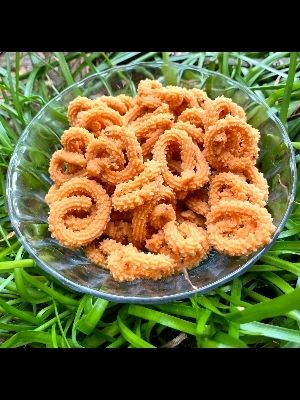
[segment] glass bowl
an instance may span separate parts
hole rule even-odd
[[[197,293],[204,293],[229,281],[243,273],[263,255],[274,243],[285,224],[291,209],[295,193],[296,181],[296,170],[293,149],[284,127],[268,106],[256,95],[240,84],[218,73],[195,67],[175,63],[167,66],[158,62],[133,64],[110,69],[103,73],[92,75],[66,89],[48,103],[36,116],[24,131],[13,153],[7,175],[7,202],[12,225],[23,246],[42,269],[62,284],[76,291],[93,295],[117,302],[158,303],[185,298]],[[205,90],[211,98],[223,95],[230,98],[245,109],[248,122],[261,131],[259,166],[268,182],[270,190],[268,208],[273,217],[276,230],[270,244],[249,256],[231,257],[214,252],[197,267],[188,272],[189,280],[183,273],[157,281],[141,280],[120,283],[114,280],[109,272],[91,263],[84,255],[82,251],[72,251],[62,246],[50,236],[47,223],[48,207],[44,198],[52,182],[48,174],[49,160],[53,152],[61,147],[60,136],[68,126],[66,112],[68,103],[78,95],[94,98],[102,95],[135,94],[138,83],[144,78],[157,79],[164,84],[174,84],[189,88],[197,87]]]

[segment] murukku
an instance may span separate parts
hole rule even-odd
[[[202,189],[195,191],[184,199],[184,201],[188,208],[197,214],[204,216],[206,216],[209,210],[208,199],[208,195],[206,191]]]
[[[191,210],[183,210],[178,212],[177,213],[177,221],[180,223],[186,221],[192,222],[193,223],[198,226],[206,229],[206,218],[202,215],[197,214]]]
[[[154,160],[144,163],[144,170],[140,174],[135,176],[134,179],[117,185],[112,198],[112,205],[115,210],[124,211],[137,207],[152,199],[159,191],[163,182],[161,175],[160,163]]]
[[[220,173],[214,176],[210,184],[209,197],[209,202],[210,206],[218,204],[219,200],[236,200],[249,201],[250,203],[257,204],[262,207],[266,206],[265,196],[264,192],[257,187],[253,184],[247,183],[245,178],[242,177],[231,172],[225,173]]]
[[[109,254],[114,251],[121,248],[122,244],[112,239],[100,239],[98,238],[93,241],[84,247],[85,253],[89,260],[90,260],[97,265],[102,267],[106,269],[109,269],[107,265],[107,259]]]
[[[94,177],[99,177],[102,173],[104,169],[120,170],[124,166],[126,162],[122,147],[119,141],[112,140],[104,136],[101,136],[91,141],[87,148],[86,154],[87,164],[87,171],[89,176]]]
[[[202,237],[202,244],[199,248],[199,250],[190,255],[185,255],[181,253],[175,252],[167,245],[165,234],[163,229],[159,231],[150,238],[146,240],[146,244],[145,247],[152,252],[169,256],[173,260],[174,266],[174,273],[180,272],[185,269],[189,269],[194,267],[198,265],[207,255],[210,249],[210,246],[207,237],[206,231],[202,230],[206,233]]]
[[[84,128],[93,133],[95,137],[98,137],[103,129],[109,126],[115,125],[119,126],[123,126],[123,120],[120,114],[116,111],[104,105],[103,106],[99,105],[99,106],[93,108],[86,111],[81,111],[77,116],[77,126]]]
[[[206,110],[205,127],[206,129],[210,126],[215,124],[218,120],[223,119],[228,115],[235,117],[241,118],[242,120],[246,121],[246,116],[245,112],[242,107],[233,102],[232,99],[222,96],[220,96],[205,105]]]
[[[60,185],[65,182],[74,177],[81,177],[86,175],[86,169],[85,171],[86,164],[86,160],[84,155],[77,153],[69,152],[62,149],[54,152],[52,156],[50,161],[49,172],[51,178],[55,183],[56,185]],[[70,172],[70,167],[72,168]]]
[[[132,239],[132,224],[128,222],[122,220],[118,221],[109,221],[104,232],[104,234],[118,242],[124,244],[128,244]]]
[[[206,111],[200,108],[189,108],[182,112],[180,116],[178,117],[178,121],[184,122],[188,122],[193,125],[200,130],[201,130],[202,136],[203,137],[204,135],[206,123]]]
[[[174,116],[170,113],[162,113],[151,116],[153,117],[149,118],[138,124],[136,124],[134,128],[135,134],[139,141],[142,145],[142,149],[143,157],[148,156],[151,152],[156,142],[159,137],[165,130],[170,128],[173,124]]]
[[[176,219],[176,214],[174,209],[172,205],[170,204],[166,204],[162,203],[155,206],[152,212],[149,217],[149,223],[154,229],[159,230],[168,222]]]
[[[58,190],[60,186],[55,184],[50,187],[48,192],[45,196],[45,201],[49,206],[54,202],[57,197],[56,195]]]
[[[77,118],[78,114],[82,111],[86,111],[91,109],[95,106],[93,100],[89,99],[90,98],[78,96],[73,100],[69,103],[68,108],[67,114],[68,120],[71,126],[76,126],[77,124]]]
[[[216,250],[229,255],[236,256],[247,255],[255,251],[264,245],[270,242],[271,236],[275,230],[271,216],[266,209],[250,202],[238,200],[222,200],[217,204],[213,206],[207,216],[207,230],[210,243]]]
[[[153,150],[153,158],[161,163],[162,175],[166,184],[176,191],[189,190],[194,190],[203,186],[209,181],[210,169],[202,153],[196,144],[192,140],[185,131],[173,128],[162,134],[156,143]],[[179,176],[173,174],[168,167],[167,157],[168,149],[172,145],[180,147],[181,163],[181,172]]]
[[[128,181],[141,172],[144,168],[141,148],[133,131],[130,129],[123,127],[113,126],[105,130],[102,137],[98,139],[102,145],[98,145],[94,142],[88,146],[86,157],[88,161],[87,169],[90,174],[99,175],[101,172],[101,179],[111,184],[117,185],[119,183]],[[109,152],[115,153],[114,158],[117,152],[121,151],[124,152],[127,162],[127,164],[117,170],[107,163],[107,157],[103,160],[97,157],[98,147],[102,150]]]
[[[171,204],[175,209],[176,203],[176,199],[175,195],[173,191],[170,187],[162,185],[162,186],[158,194],[154,196],[154,198],[141,206],[135,208],[134,210],[132,222],[133,231],[132,236],[132,242],[136,247],[141,248],[148,236],[149,218],[152,212],[157,205],[161,203]]]
[[[237,168],[241,163],[250,162],[254,164],[258,156],[258,148],[259,132],[241,119],[227,115],[224,119],[218,120],[215,125],[211,126],[206,132],[204,139],[204,155],[210,166],[218,170],[227,167],[230,169]]]
[[[204,142],[204,132],[201,127],[197,127],[188,121],[183,121],[179,120],[174,124],[174,128],[180,129],[186,132],[201,149],[202,147],[202,146]]]
[[[95,105],[99,106],[100,105],[105,105],[110,108],[111,108],[116,111],[121,115],[125,114],[134,106],[134,102],[133,98],[122,94],[115,97],[113,96],[102,96],[94,100]]]
[[[180,223],[173,220],[164,225],[163,230],[165,234],[165,238],[166,242],[173,252],[179,254],[183,257],[192,256],[196,254],[203,253],[203,257],[206,255],[209,249],[209,244],[207,235],[206,231],[202,228],[191,222],[187,221]]]
[[[107,260],[107,265],[115,279],[119,281],[132,281],[136,279],[151,279],[155,280],[160,279],[165,276],[171,275],[174,271],[174,263],[171,257],[167,255],[146,253],[140,251],[130,243],[110,253]]]
[[[86,151],[88,145],[94,138],[94,136],[87,130],[83,128],[77,127],[72,127],[67,130],[65,130],[61,138],[61,142],[65,150],[69,152],[79,153],[84,155]]]
[[[251,162],[247,161],[244,163],[242,163],[232,169],[232,172],[246,179],[246,182],[255,186],[262,192],[264,197],[263,198],[265,202],[267,202],[269,190],[268,189],[269,187],[266,179],[264,178],[263,173],[259,172],[257,168]]]
[[[49,229],[54,237],[64,245],[71,248],[77,248],[92,241],[101,235],[105,229],[110,217],[111,207],[111,200],[103,188],[98,184],[85,178],[74,178],[74,180],[64,183],[57,192],[55,201],[51,204],[48,221],[49,223]],[[75,216],[77,212],[86,213],[90,213],[91,215],[82,219]],[[72,223],[67,224],[68,219],[74,219]],[[73,229],[69,226],[73,224]]]

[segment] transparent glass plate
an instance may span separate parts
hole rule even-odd
[[[7,196],[8,208],[13,228],[24,247],[41,268],[62,284],[76,291],[93,295],[117,302],[157,303],[185,298],[197,293],[204,293],[231,280],[243,273],[272,246],[286,222],[294,199],[296,183],[296,168],[293,150],[287,134],[282,124],[267,105],[247,88],[220,74],[195,67],[177,64],[173,64],[171,69],[161,63],[140,63],[110,69],[103,73],[92,75],[66,89],[52,100],[41,110],[24,131],[15,149],[11,159],[7,176]],[[270,190],[268,208],[273,217],[276,230],[270,244],[249,256],[231,257],[214,252],[197,267],[189,271],[189,281],[182,273],[158,281],[142,280],[121,283],[114,280],[109,272],[89,262],[81,250],[72,251],[62,246],[50,236],[47,223],[48,207],[43,199],[52,183],[48,171],[50,157],[55,150],[61,148],[60,137],[68,125],[66,113],[68,103],[78,95],[94,98],[104,95],[135,94],[138,83],[144,78],[157,79],[164,84],[174,84],[189,88],[197,87],[205,90],[211,98],[223,95],[230,98],[245,109],[248,122],[261,131],[260,154],[257,165],[268,181]]]

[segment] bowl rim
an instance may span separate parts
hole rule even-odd
[[[37,265],[62,285],[78,293],[88,294],[105,299],[112,302],[125,303],[155,304],[162,303],[188,298],[197,294],[204,294],[228,282],[244,273],[267,252],[277,239],[285,224],[291,212],[296,192],[297,180],[297,171],[294,150],[291,141],[283,124],[268,105],[265,101],[247,87],[221,73],[190,65],[172,62],[155,61],[157,62],[134,62],[106,69],[106,70],[92,74],[66,88],[46,103],[25,128],[17,142],[10,160],[7,172],[6,181],[6,202],[10,221],[18,239]],[[127,70],[141,66],[142,67],[152,67],[156,68],[164,65],[180,69],[187,69],[202,73],[208,76],[213,76],[220,77],[228,82],[234,87],[238,88],[252,98],[259,104],[265,107],[270,118],[274,121],[281,131],[284,142],[290,153],[290,159],[289,166],[293,180],[292,187],[287,208],[283,217],[274,234],[270,243],[264,247],[243,265],[227,275],[199,288],[190,290],[179,294],[149,297],[145,296],[128,296],[111,294],[76,283],[62,275],[57,271],[51,268],[34,253],[22,234],[19,228],[17,221],[13,217],[13,209],[12,198],[10,194],[12,181],[11,180],[14,163],[17,156],[19,146],[30,130],[31,126],[35,123],[46,108],[69,91],[77,87],[85,82],[98,76],[104,76],[109,73]]]

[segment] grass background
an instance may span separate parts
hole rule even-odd
[[[220,72],[247,86],[267,102],[285,125],[296,150],[296,162],[300,161],[300,105],[300,59],[297,53],[280,52],[268,53],[214,53],[210,52],[188,53],[132,53],[77,52],[55,53],[5,53],[0,55],[0,348],[27,346],[36,347],[105,347],[109,348],[126,347],[233,347],[300,347],[300,241],[300,191],[296,198],[294,209],[279,239],[269,252],[244,275],[206,295],[156,306],[124,305],[70,292],[48,279],[24,250],[16,238],[10,224],[5,203],[5,182],[7,167],[16,142],[25,127],[39,110],[54,96],[66,87],[88,75],[117,65],[141,61],[168,60],[203,67]]]

